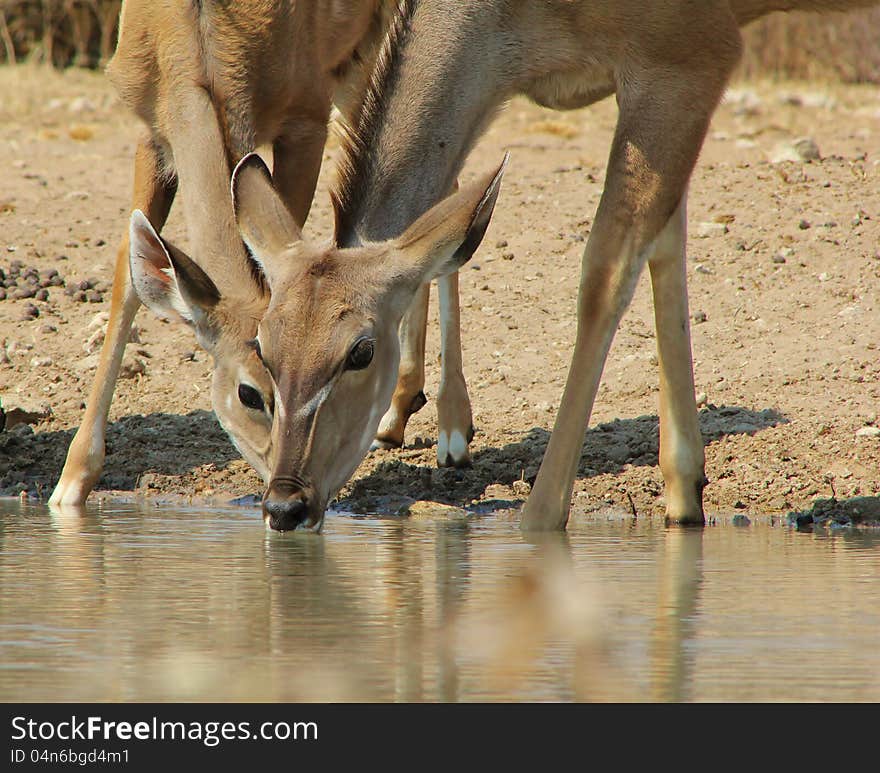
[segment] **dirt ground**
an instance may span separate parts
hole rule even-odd
[[[714,121],[690,189],[689,275],[696,382],[710,483],[705,492],[706,513],[770,514],[809,509],[819,497],[878,504],[880,468],[880,89],[788,83],[734,85]],[[513,155],[490,232],[462,276],[464,358],[477,429],[472,470],[437,470],[435,460],[438,326],[433,302],[428,337],[427,405],[410,423],[405,449],[370,454],[341,495],[340,507],[391,513],[415,498],[486,509],[518,505],[537,471],[564,384],[574,332],[580,256],[600,197],[616,109],[612,100],[582,111],[556,114],[516,100],[489,131],[467,164],[464,179],[495,164],[507,148]],[[137,123],[120,107],[102,75],[73,71],[58,73],[21,67],[0,69],[0,267],[9,274],[14,260],[48,278],[54,268],[65,285],[48,285],[48,299],[0,299],[0,398],[6,411],[22,406],[44,418],[0,433],[0,493],[49,497],[92,380],[116,247],[126,225]],[[141,311],[112,409],[106,465],[96,496],[225,499],[260,493],[262,483],[232,447],[211,413],[209,360],[188,332]],[[574,515],[610,506],[652,515],[663,514],[663,485],[657,462],[657,373],[649,282],[645,275],[612,347],[586,440],[574,494]],[[332,222],[327,189],[334,173],[332,142],[307,231],[325,237]],[[797,159],[792,142],[806,136],[816,142],[821,159],[772,162],[780,149]],[[173,211],[165,234],[187,247],[180,211]]]

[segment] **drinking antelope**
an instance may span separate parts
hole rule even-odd
[[[210,268],[217,287],[227,299],[236,298],[236,323],[218,327],[208,336],[188,317],[213,359],[212,400],[217,416],[245,457],[265,478],[274,459],[267,424],[256,405],[272,392],[269,377],[244,342],[252,338],[269,302],[260,276],[247,255],[234,220],[229,194],[230,172],[235,163],[261,143],[273,145],[273,178],[292,220],[301,227],[308,214],[322,158],[332,99],[346,112],[362,90],[365,68],[374,56],[393,4],[388,0],[346,0],[203,2],[127,0],[122,9],[118,47],[107,71],[122,100],[147,126],[135,152],[132,208],[143,211],[157,230],[162,228],[179,187],[190,237],[202,264]],[[129,238],[127,233],[117,253],[110,319],[83,421],[71,444],[62,474],[49,502],[55,505],[81,505],[101,475],[107,417],[124,349],[139,302],[129,274]]]
[[[577,336],[568,378],[548,448],[521,520],[524,529],[563,529],[567,523],[572,490],[584,436],[611,341],[647,262],[653,287],[660,373],[660,465],[665,482],[667,522],[703,523],[704,452],[695,403],[685,266],[687,187],[711,118],[741,53],[740,26],[774,10],[840,10],[875,5],[877,0],[478,0],[466,3],[442,0],[404,0],[380,57],[380,64],[352,128],[338,191],[338,244],[347,247],[399,234],[414,217],[449,192],[469,152],[498,109],[514,94],[524,94],[543,106],[574,110],[615,94],[620,112],[609,159],[605,187],[584,253],[579,291]],[[422,379],[426,293],[422,293],[404,321],[405,371],[383,428],[399,440]],[[461,431],[451,445],[467,448]],[[457,306],[448,304],[446,314],[457,315]]]
[[[275,530],[320,530],[327,505],[366,454],[393,393],[399,366],[398,326],[420,286],[455,270],[472,256],[485,233],[497,198],[503,167],[467,186],[428,211],[396,239],[347,249],[307,243],[260,156],[249,154],[236,167],[232,181],[235,218],[243,238],[263,273],[270,298],[262,317],[252,317],[239,296],[218,287],[211,275],[159,236],[143,213],[135,210],[131,220],[131,276],[139,297],[159,315],[188,322],[208,349],[219,339],[234,341],[248,351],[247,364],[263,385],[238,394],[274,449],[274,460],[264,476],[269,485],[263,500],[264,517]]]

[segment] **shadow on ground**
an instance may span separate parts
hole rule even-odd
[[[141,491],[148,495],[172,493],[192,496],[201,488],[256,491],[262,488],[257,478],[244,463],[228,469],[240,456],[210,411],[195,411],[184,416],[162,413],[124,417],[108,426],[105,470],[95,490]],[[492,485],[510,486],[520,479],[533,483],[551,433],[541,428],[534,428],[514,442],[498,447],[483,448],[476,452],[470,470],[437,469],[432,447],[411,447],[372,459],[373,468],[344,488],[336,507],[358,511],[393,512],[399,503],[424,499],[460,506],[470,506],[474,499],[493,499]],[[35,432],[29,427],[21,425],[0,434],[0,495],[15,495],[24,490],[43,498],[48,497],[62,469],[73,431]],[[577,476],[584,478],[621,471],[625,466],[656,467],[658,463],[659,421],[655,415],[602,423],[587,432]],[[707,444],[727,435],[751,434],[787,421],[774,410],[754,411],[746,408],[710,406],[700,412],[701,431]],[[520,503],[506,498],[496,503],[482,501],[479,509],[513,507]],[[417,459],[407,459],[415,451]]]
[[[415,464],[399,458],[381,462],[368,474],[352,482],[337,503],[339,508],[386,512],[409,500],[427,499],[457,506],[469,506],[473,500],[482,497],[493,483],[509,486],[520,479],[533,484],[551,433],[544,428],[533,428],[521,439],[501,447],[480,449],[473,456],[473,468],[468,470],[439,469],[420,460]],[[659,441],[659,418],[653,415],[627,419],[619,419],[598,425],[587,432],[578,471],[578,478],[589,478],[599,474],[620,472],[625,465],[654,467],[658,465]],[[728,435],[751,434],[789,421],[772,408],[756,411],[747,408],[712,405],[700,411],[700,427],[706,445]],[[502,501],[497,503],[499,508],[517,506],[519,501]]]
[[[107,433],[105,469],[96,489],[133,491],[144,476],[150,474],[173,476],[181,476],[202,465],[209,464],[222,468],[240,456],[220,426],[212,412],[199,410],[183,416],[163,413],[126,416],[109,425]],[[61,472],[74,431],[35,432],[28,425],[18,425],[9,431],[0,433],[0,495],[14,495],[24,490],[47,497]]]

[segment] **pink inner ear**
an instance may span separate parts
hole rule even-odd
[[[149,279],[160,282],[168,286],[170,286],[172,282],[172,278],[163,268],[151,260],[145,260],[143,267],[144,273]]]
[[[141,268],[146,276],[165,285],[171,285],[172,279],[169,270],[171,265],[165,248],[157,236],[150,228],[137,228],[137,238],[140,243],[137,250],[137,254],[141,259]]]

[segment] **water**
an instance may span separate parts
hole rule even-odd
[[[577,519],[566,535],[529,543],[520,533],[514,515],[498,514],[456,520],[409,520],[330,515],[323,536],[267,533],[254,509],[174,509],[152,506],[108,505],[85,516],[59,518],[40,507],[0,499],[0,701],[479,701],[483,700],[750,701],[879,701],[880,693],[880,530],[801,533],[766,520],[742,528],[725,521],[702,530],[665,529],[660,522],[612,515]]]

